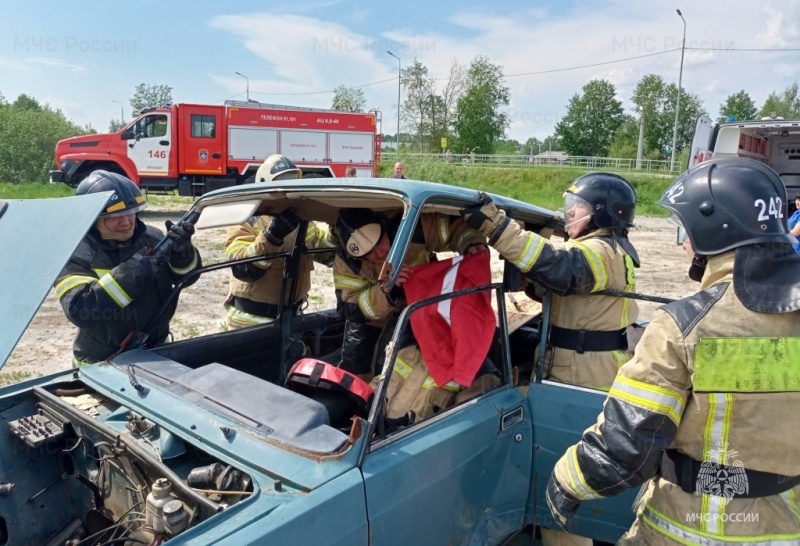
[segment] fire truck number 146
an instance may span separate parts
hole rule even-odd
[[[151,158],[155,158],[166,159],[167,157],[167,151],[165,150],[149,150],[147,155]]]

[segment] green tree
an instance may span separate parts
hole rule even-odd
[[[22,95],[11,105],[0,106],[0,176],[0,180],[14,183],[33,182],[46,182],[48,178],[48,171],[55,168],[54,159],[54,150],[57,142],[62,139],[86,133],[85,129],[80,127],[68,120],[60,110],[53,110],[47,105],[42,106],[34,99],[26,95]]]
[[[574,94],[569,102],[566,115],[556,124],[555,133],[563,139],[562,145],[571,155],[584,156],[606,156],[611,146],[613,138],[624,118],[622,103],[616,97],[616,90],[613,84],[605,80],[591,80],[582,88],[582,94]]]
[[[775,115],[784,117],[786,119],[796,119],[800,118],[800,90],[796,81],[781,92],[773,91],[768,97],[761,109],[760,116],[763,117]]]
[[[114,133],[125,127],[126,123],[125,121],[113,119],[109,121],[109,125],[108,130],[110,133]]]
[[[20,94],[18,97],[11,105],[12,108],[19,111],[37,111],[39,112],[43,110],[43,108],[36,99],[25,94]]]
[[[753,100],[746,91],[741,90],[728,96],[723,103],[720,104],[720,116],[718,120],[723,123],[729,116],[734,116],[738,120],[751,120],[756,119],[758,111]]]
[[[405,90],[405,97],[401,110],[401,118],[406,126],[411,128],[416,135],[417,144],[420,152],[423,152],[429,140],[430,130],[432,126],[432,119],[431,112],[435,109],[431,97],[435,95],[435,81],[430,77],[428,68],[415,58],[412,65],[402,70],[401,77],[401,83]]]
[[[661,76],[648,74],[641,79],[633,92],[632,99],[637,117],[644,115],[645,122],[644,143],[645,154],[649,157],[666,158],[670,157],[678,89],[675,84],[666,84]],[[680,113],[676,143],[676,150],[679,152],[690,145],[698,116],[705,113],[700,100],[696,95],[688,93],[685,89],[681,89]]]
[[[617,158],[636,158],[638,150],[638,141],[640,125],[639,120],[629,115],[625,115],[622,122],[614,135],[613,140],[607,156]]]
[[[547,150],[544,146],[542,141],[535,137],[529,137],[526,141],[522,146],[522,152],[527,155],[531,155],[534,156],[539,154],[543,150]]]
[[[496,141],[505,135],[505,130],[509,123],[507,115],[503,110],[509,103],[509,88],[503,84],[503,67],[492,64],[487,57],[478,55],[471,63],[467,72],[465,93],[457,100],[457,110],[454,125],[461,147],[470,147],[473,151],[478,150],[484,154],[493,152]]]
[[[132,108],[132,116],[136,116],[145,108],[161,106],[166,103],[172,102],[172,87],[167,85],[159,84],[154,85],[142,83],[136,86],[134,95],[130,99],[130,104]]]
[[[332,102],[331,109],[343,112],[363,112],[366,108],[366,99],[363,90],[342,85],[334,89],[334,96]]]
[[[522,146],[517,140],[513,139],[506,140],[504,139],[500,139],[496,141],[494,151],[499,154],[514,154],[518,153],[522,150]]]

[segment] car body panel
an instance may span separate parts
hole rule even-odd
[[[530,418],[526,418],[505,430],[500,430],[502,416],[519,408],[527,415],[524,396],[514,387],[506,387],[446,412],[404,435],[382,442],[367,455],[363,467],[371,532],[374,543],[385,545],[421,544],[494,544],[523,526],[525,503],[528,497],[531,447]],[[420,529],[426,529],[424,539],[420,535]]]
[[[97,218],[112,192],[104,192],[89,195],[54,199],[0,201],[0,291],[0,300],[8,305],[4,311],[4,326],[0,332],[0,369],[3,366],[76,247]]]
[[[532,502],[535,522],[546,527],[555,527],[555,522],[547,505],[545,495],[548,480],[557,460],[566,452],[567,448],[577,443],[585,430],[595,423],[600,413],[606,396],[605,392],[546,381],[530,385],[528,396],[533,416],[534,446],[534,461]],[[582,503],[573,522],[573,529],[576,534],[590,536],[595,539],[614,543],[620,538],[622,531],[631,525],[633,518],[632,506],[639,489],[631,489],[618,496],[610,499],[592,500]]]

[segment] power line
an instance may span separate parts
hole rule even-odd
[[[680,46],[676,48],[608,61],[568,67],[505,75],[504,78],[510,78],[524,76],[539,75],[576,70],[625,62],[645,58],[663,55],[681,50]],[[721,48],[699,47],[686,47],[685,50],[706,51],[751,52],[791,52],[800,51],[800,48]],[[251,91],[251,94],[271,96],[302,96],[335,93],[335,88],[321,91],[280,93],[276,92],[259,92]],[[354,89],[360,89],[389,82],[393,82],[399,78],[394,77],[387,79],[348,87]],[[449,78],[432,78],[439,81],[445,81]],[[244,93],[240,93],[230,98],[233,98]]]
[[[713,51],[731,51],[754,52],[793,52],[800,51],[800,48],[718,48],[696,47],[687,47],[684,49],[690,50]]]
[[[334,93],[336,90],[325,90],[323,91],[303,92],[287,93],[261,92],[257,92],[251,91],[251,94],[264,95],[293,95],[297,96],[302,95],[310,95],[321,94]],[[383,80],[355,86],[346,86],[353,89],[358,89],[371,86],[393,81],[399,78],[396,77],[391,78]]]
[[[539,71],[514,74],[503,76],[506,78],[530,75],[537,75],[558,72],[568,71],[617,63],[649,57],[657,56],[681,50],[682,48],[678,47],[673,49],[652,53],[615,60],[583,65]]]

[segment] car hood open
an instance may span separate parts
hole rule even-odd
[[[52,199],[0,200],[0,300],[3,304],[4,325],[0,332],[0,369],[4,365],[66,263],[83,237],[95,221],[112,192],[104,192],[90,195]]]

